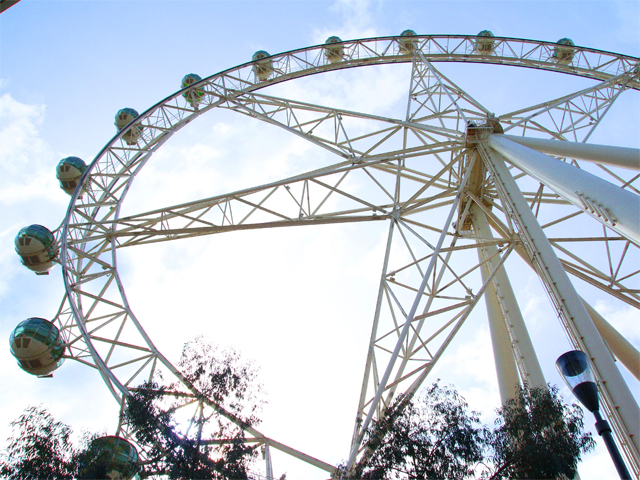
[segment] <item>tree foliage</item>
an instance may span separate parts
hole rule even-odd
[[[231,348],[223,349],[216,345],[206,342],[201,336],[185,344],[178,366],[183,375],[198,391],[202,395],[243,421],[246,425],[255,425],[259,423],[258,413],[264,405],[262,385],[258,381],[257,369],[252,362],[243,361],[238,352]]]
[[[594,448],[595,444],[590,433],[584,433],[583,414],[581,409],[575,404],[571,406],[564,404],[556,386],[546,388],[519,388],[516,397],[510,400],[499,409],[495,428],[489,438],[488,444],[492,453],[490,459],[493,467],[484,477],[493,480],[513,478],[523,479],[574,478],[582,454]]]
[[[77,452],[71,441],[72,430],[68,425],[57,421],[45,408],[38,406],[30,406],[15,420],[10,424],[12,428],[12,436],[8,439],[9,445],[6,451],[0,453],[0,473],[2,477],[11,480],[72,479],[76,472],[76,464],[75,459]]]
[[[244,428],[259,424],[258,414],[263,403],[255,369],[251,363],[243,362],[237,352],[231,349],[223,350],[198,338],[185,345],[179,365],[183,375],[195,388],[195,392],[184,392],[181,384],[162,385],[159,381],[148,382],[137,388],[127,402],[122,421],[133,434],[139,450],[144,453],[145,461],[139,473],[141,479],[159,475],[175,479],[247,479],[250,467],[257,454],[255,445],[245,443]],[[91,442],[99,435],[85,435],[80,447],[76,448],[71,441],[72,428],[55,420],[51,414],[41,407],[29,407],[18,419],[12,422],[13,432],[8,449],[0,454],[0,476],[9,480],[71,479],[76,478],[107,479],[106,462],[97,461]],[[204,413],[204,408],[197,409],[192,421],[192,428],[186,432],[177,413],[180,399],[183,405],[186,393],[200,405],[217,405]],[[236,419],[236,424],[220,414],[221,410]]]
[[[144,383],[128,400],[124,420],[131,427],[138,444],[146,446],[146,452],[149,462],[141,474],[142,478],[154,474],[166,474],[171,478],[246,479],[251,465],[257,454],[255,447],[245,443],[244,428],[255,425],[259,422],[257,414],[263,403],[260,399],[261,387],[257,382],[256,370],[251,363],[243,362],[237,352],[231,349],[224,350],[204,342],[200,337],[185,345],[179,365],[182,375],[197,389],[197,397],[204,405],[213,404],[238,420],[235,424],[224,415],[196,416],[191,420],[194,428],[187,433],[181,431],[175,415],[180,399],[173,402],[167,400],[175,397],[179,385],[162,386],[155,382]]]
[[[234,437],[227,437],[231,442],[215,446],[196,437],[185,435],[180,432],[171,408],[167,409],[160,406],[167,389],[152,382],[144,385],[129,399],[125,413],[126,420],[133,429],[137,444],[147,446],[145,451],[149,462],[140,474],[141,478],[163,473],[174,479],[189,479],[193,478],[206,479],[247,479],[250,463],[256,456],[255,448],[245,445],[243,430],[237,431]]]
[[[590,434],[583,431],[582,411],[577,405],[565,406],[556,386],[545,388],[520,388],[515,397],[497,410],[497,417],[493,431],[480,424],[477,412],[469,411],[466,402],[453,388],[440,386],[437,382],[416,397],[398,397],[379,421],[373,423],[365,434],[365,448],[360,460],[349,474],[350,478],[391,480],[402,479],[448,479],[482,478],[486,480],[498,480],[510,478],[527,479],[543,479],[574,478],[582,454],[593,448],[594,442]]]
[[[493,431],[481,424],[478,412],[470,411],[464,399],[452,388],[435,383],[416,396],[400,396],[365,433],[363,455],[347,476],[351,478],[372,480],[481,478],[485,480],[574,478],[582,454],[592,449],[595,443],[589,433],[584,433],[582,409],[564,404],[557,388],[520,388],[514,398],[499,408]],[[244,428],[257,424],[262,403],[255,367],[241,360],[237,352],[212,346],[199,339],[185,345],[179,365],[185,377],[195,388],[192,392],[180,391],[180,384],[145,383],[139,387],[127,401],[123,421],[130,429],[146,460],[140,474],[141,479],[159,475],[175,479],[248,479],[250,467],[257,456],[256,447],[245,442]],[[91,443],[98,435],[85,435],[81,447],[77,448],[70,441],[72,430],[41,407],[30,407],[11,424],[13,432],[8,449],[0,454],[0,474],[9,480],[93,478],[106,478],[107,472],[100,471],[101,464],[92,458]],[[198,405],[186,432],[176,414],[187,396]]]
[[[455,390],[435,383],[417,398],[399,397],[384,417],[370,428],[365,437],[366,448],[370,453],[358,464],[355,474],[356,478],[369,479],[431,478],[464,479],[473,475],[476,464],[481,461],[486,433],[485,428],[480,425],[478,414],[468,410],[468,405]]]

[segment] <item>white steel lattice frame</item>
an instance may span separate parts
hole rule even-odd
[[[354,222],[389,221],[389,234],[350,457],[351,467],[361,453],[363,433],[369,423],[381,416],[396,394],[415,392],[488,288],[499,268],[514,251],[529,259],[513,205],[496,185],[488,138],[496,131],[492,114],[432,66],[437,62],[462,62],[520,66],[580,76],[598,81],[594,86],[543,104],[498,116],[506,134],[586,142],[623,90],[640,90],[637,58],[577,46],[569,64],[553,60],[554,43],[496,37],[492,53],[477,51],[475,36],[417,36],[407,51],[405,36],[346,41],[342,61],[329,63],[322,45],[271,56],[272,73],[261,82],[251,62],[209,77],[183,91],[176,92],[143,113],[106,145],[89,167],[71,201],[60,236],[63,276],[67,295],[56,318],[69,340],[69,356],[99,370],[112,394],[122,405],[132,390],[162,367],[181,387],[173,395],[194,408],[193,424],[202,419],[206,408],[216,410],[247,432],[249,442],[267,444],[333,473],[336,467],[272,440],[200,394],[156,348],[129,306],[116,264],[116,249],[143,244],[248,229]],[[178,130],[214,107],[232,110],[284,129],[336,155],[335,164],[297,176],[227,194],[121,218],[120,208],[133,180],[154,152]],[[615,219],[592,198],[575,203],[512,165],[509,171],[567,272],[638,309],[640,305],[640,292],[635,288],[640,272],[631,259],[639,244],[615,229]],[[387,118],[259,94],[256,90],[288,80],[331,70],[394,63],[414,63],[406,119]],[[603,388],[606,409],[626,457],[637,475],[640,467],[637,445],[629,441],[612,400]],[[586,214],[602,224],[602,232],[578,239],[557,229]],[[607,165],[598,165],[603,177],[633,195],[638,195],[638,173],[627,175]],[[471,207],[482,209],[497,236],[483,239],[475,233]],[[605,246],[607,263],[605,267],[573,251],[573,245]],[[368,181],[372,191],[350,191],[345,179],[358,175]],[[143,127],[138,144],[129,146],[121,137],[134,125]],[[572,344],[584,347],[560,307],[559,314]],[[205,91],[201,103],[195,108],[182,95],[192,89]],[[470,261],[466,254],[497,246],[494,257]],[[491,274],[478,284],[479,270],[490,264]],[[526,381],[527,365],[518,363],[521,378]],[[340,209],[327,207],[339,198]],[[551,290],[551,299],[557,303],[558,295]],[[122,435],[132,433],[122,424]],[[459,268],[460,257],[468,267]]]

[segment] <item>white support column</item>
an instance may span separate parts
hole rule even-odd
[[[629,371],[634,377],[640,381],[640,352],[623,336],[598,313],[593,307],[583,300],[585,306],[595,325],[615,356]]]
[[[581,297],[582,301],[598,331],[613,353],[616,359],[620,361],[634,377],[640,381],[640,352],[619,332],[587,302]],[[528,266],[535,270],[523,247],[517,247],[513,250],[526,262]]]
[[[506,329],[503,325],[505,320],[504,319],[497,299],[498,295],[493,285],[490,285],[484,295],[488,317],[496,371],[500,396],[501,404],[504,404],[515,397],[516,387],[520,385],[520,380],[515,362],[513,356],[513,352],[510,338]],[[485,269],[482,269],[482,276],[484,282],[487,276]]]
[[[267,440],[263,446],[264,460],[265,458],[266,466],[266,476],[268,480],[273,480],[273,475],[272,462],[270,450],[269,441]]]
[[[504,324],[504,320],[497,297],[497,293],[492,282],[487,288],[484,297],[486,306],[493,349],[496,372],[501,402],[503,404],[514,397],[516,386],[520,384],[520,381],[517,369],[513,356],[513,352],[510,338],[507,330]],[[481,268],[483,282],[486,282],[488,275],[487,268]]]
[[[592,217],[616,231],[629,240],[640,246],[640,196],[612,184],[583,170],[524,146],[511,141],[499,135],[490,135],[488,142],[491,147],[503,155],[514,165],[553,190],[559,195],[579,208],[586,210]]]
[[[639,171],[640,169],[640,150],[635,148],[580,143],[565,141],[507,135],[498,135],[501,137],[541,152],[553,155],[577,159]]]
[[[494,353],[502,403],[512,397],[515,392],[515,385],[519,383],[518,373],[514,361],[514,355],[520,372],[520,377],[532,387],[546,387],[546,382],[540,366],[512,287],[505,269],[501,267],[497,272],[493,281],[485,293]],[[485,240],[493,236],[485,214],[475,203],[471,209],[473,220],[477,235]],[[479,250],[480,261],[490,258],[489,263],[493,271],[499,263],[498,248],[494,245],[484,247]],[[489,266],[485,265],[482,271],[483,282],[489,275]]]
[[[601,393],[602,402],[622,444],[622,449],[630,461],[636,474],[640,471],[640,409],[629,388],[619,372],[609,351],[553,249],[500,155],[480,144],[478,149],[492,174],[500,196],[519,229],[519,234],[537,271],[544,283],[563,323],[576,348],[583,350],[591,360]],[[501,141],[513,143],[501,138]],[[531,163],[531,157],[526,160]]]

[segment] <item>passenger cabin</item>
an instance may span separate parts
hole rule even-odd
[[[58,328],[51,322],[41,318],[33,317],[19,323],[10,336],[10,349],[12,354],[17,360],[20,367],[28,373],[38,376],[44,376],[48,375],[61,366],[64,360],[65,347]]]
[[[271,58],[269,53],[263,50],[261,50],[254,53],[252,57],[252,61],[254,62],[253,69],[258,81],[266,81],[269,77],[273,71],[273,67]]]
[[[130,480],[134,478],[139,470],[139,457],[136,448],[129,442],[121,437],[113,436],[105,436],[94,439],[91,443],[85,457],[81,457],[79,461],[79,466],[80,478],[108,478],[112,480]]]
[[[186,91],[181,95],[186,99],[188,103],[195,107],[201,102],[205,94],[204,90],[200,88],[198,89],[192,88]],[[183,89],[201,81],[203,79],[196,74],[191,73],[184,76],[182,80],[181,85]]]
[[[416,32],[410,29],[406,29],[401,34],[401,38],[398,40],[400,53],[403,55],[412,55],[415,49],[415,43],[416,41],[413,37],[417,36]]]
[[[15,237],[15,250],[20,257],[22,264],[37,274],[46,275],[53,268],[54,264],[53,260],[58,256],[58,245],[52,232],[45,227],[36,224],[22,228]]]
[[[139,116],[138,112],[131,108],[123,108],[116,113],[115,120],[115,125],[119,131],[123,130],[126,125],[127,125]],[[143,126],[138,124],[131,127],[122,135],[123,140],[129,145],[136,145],[143,130]]]
[[[332,64],[342,61],[344,57],[344,50],[342,41],[339,37],[335,36],[330,36],[325,42],[324,52],[328,62]]]
[[[84,161],[80,158],[71,156],[62,159],[58,164],[56,168],[56,176],[60,184],[60,188],[64,190],[68,195],[73,195],[78,184],[87,167]]]
[[[562,64],[569,64],[573,59],[575,53],[574,42],[569,38],[563,38],[555,42],[559,45],[554,48],[552,56],[555,61]]]
[[[476,42],[475,46],[477,51],[482,55],[488,55],[493,52],[495,45],[494,34],[488,30],[484,30],[478,33]]]

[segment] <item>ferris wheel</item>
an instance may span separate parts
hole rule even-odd
[[[640,410],[613,357],[640,380],[640,353],[575,290],[574,283],[585,282],[624,304],[640,309],[638,254],[640,246],[640,158],[637,149],[591,144],[588,140],[620,96],[633,95],[640,89],[640,59],[577,46],[570,39],[549,42],[497,37],[487,30],[472,36],[450,35],[423,36],[408,30],[398,36],[344,41],[331,36],[325,44],[274,55],[258,50],[247,63],[204,78],[194,74],[184,76],[180,90],[140,114],[127,107],[116,114],[117,134],[88,165],[74,156],[62,160],[56,170],[62,189],[72,196],[62,227],[54,232],[36,224],[19,231],[15,246],[26,267],[44,275],[58,262],[62,268],[66,295],[54,319],[29,319],[17,326],[10,345],[22,368],[35,375],[50,375],[67,357],[96,368],[121,407],[137,386],[161,371],[179,385],[184,405],[200,415],[213,409],[246,431],[247,441],[277,449],[336,475],[336,466],[284,444],[250,426],[202,394],[155,346],[129,304],[117,265],[117,252],[125,247],[245,230],[313,225],[384,222],[388,232],[364,372],[347,466],[348,470],[361,458],[365,431],[399,395],[416,393],[476,307],[487,311],[501,398],[510,399],[517,383],[543,387],[546,383],[504,264],[511,256],[521,258],[540,278],[570,344],[590,357],[606,414],[633,473],[640,474]],[[221,109],[236,112],[278,127],[333,155],[331,164],[284,179],[178,205],[122,216],[120,208],[137,174],[171,136],[201,115]],[[324,72],[388,64],[409,64],[411,69],[405,114],[399,118],[308,103],[259,92],[267,87]],[[462,89],[465,79],[449,79],[436,65],[448,62],[525,67],[593,80],[587,88],[515,111],[495,112]],[[128,425],[119,424],[117,435],[135,443]]]

